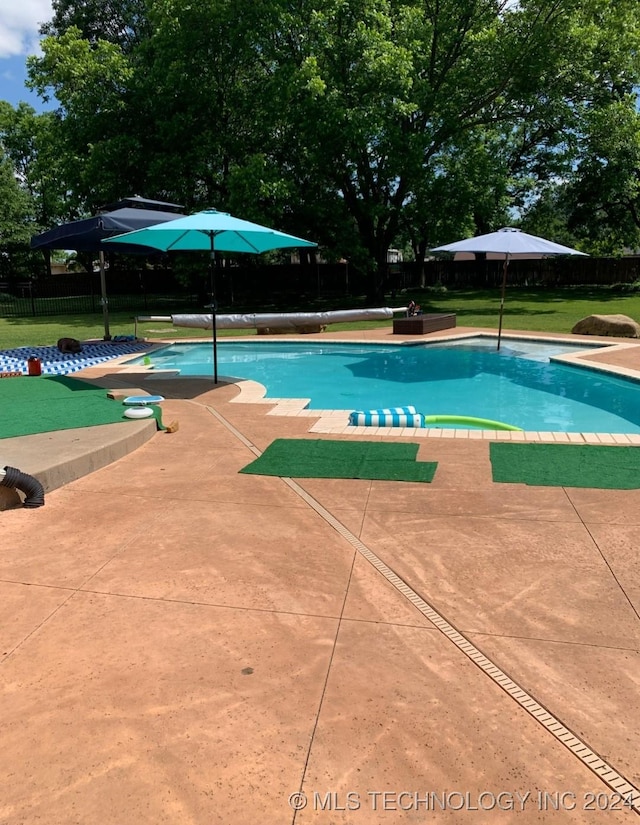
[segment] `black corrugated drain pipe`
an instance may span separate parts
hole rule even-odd
[[[36,478],[10,466],[5,466],[0,472],[0,486],[18,489],[26,495],[22,506],[28,508],[36,508],[44,505],[44,489],[42,485]]]

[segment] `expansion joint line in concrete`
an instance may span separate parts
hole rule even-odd
[[[559,720],[485,655],[390,568],[371,550],[313,497],[291,478],[281,477],[282,481],[299,496],[319,515],[359,552],[395,589],[407,599],[451,642],[519,705],[612,790],[622,798],[628,810],[640,815],[640,789],[630,782],[610,764],[604,760]],[[211,407],[206,408],[231,432],[256,455],[262,454],[257,448],[219,413]]]
[[[640,614],[638,609],[613,568],[606,555],[601,548],[597,539],[588,525],[584,520],[581,515],[566,489],[568,488],[562,488],[577,517],[590,537],[598,551],[603,563],[607,568],[616,585],[626,600],[628,605],[639,620]]]
[[[597,755],[585,742],[575,735],[555,716],[537,702],[535,698],[505,673],[417,593],[358,538],[292,479],[282,478],[284,482],[302,498],[329,524],[355,548],[400,593],[407,599],[466,656],[540,724],[544,727],[564,746],[607,785],[614,793],[618,794],[628,809],[640,815],[640,790],[608,763]]]

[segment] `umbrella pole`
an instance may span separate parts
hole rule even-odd
[[[105,258],[104,251],[99,251],[99,263],[101,292],[101,301],[103,310],[104,330],[104,341],[110,341],[111,339],[109,324],[108,301],[106,289]]]
[[[212,302],[211,308],[212,310],[212,334],[213,356],[214,380],[214,384],[218,384],[217,353],[217,340],[216,317],[215,273],[214,272],[215,257],[214,244],[214,237],[212,234],[211,239],[211,248],[209,270],[210,268],[210,278]]]
[[[497,350],[500,350],[501,336],[502,332],[503,316],[506,287],[507,275],[507,270],[509,258],[507,253],[503,266],[503,275],[501,291],[501,297],[499,319],[499,325],[497,345]]]

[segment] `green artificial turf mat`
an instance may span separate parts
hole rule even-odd
[[[361,441],[293,439],[276,439],[257,460],[243,468],[240,472],[254,474],[299,478],[348,478],[427,482],[432,482],[437,466],[436,462],[416,462],[419,445],[410,443],[367,442]]]
[[[120,401],[107,398],[107,389],[96,387],[84,381],[66,376],[23,376],[0,379],[0,438],[16,437],[54,431],[131,421],[123,415],[127,409]],[[158,428],[163,429],[160,406],[153,409]]]
[[[537,486],[555,486],[606,489],[640,489],[640,447],[566,444],[510,443],[492,442],[489,447],[494,482],[521,483]]]

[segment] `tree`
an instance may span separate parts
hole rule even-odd
[[[519,3],[460,0],[401,2],[394,0],[307,3],[299,18],[309,21],[298,34],[292,32],[286,4],[282,4],[280,22],[275,25],[271,62],[280,80],[276,109],[290,113],[284,140],[298,169],[304,163],[314,177],[339,194],[367,252],[374,272],[374,290],[379,296],[388,248],[398,233],[403,215],[410,223],[423,216],[427,205],[440,190],[451,193],[453,186],[442,185],[457,151],[470,158],[469,146],[486,144],[485,130],[500,134],[506,148],[491,174],[502,172],[501,190],[506,192],[505,176],[532,174],[538,181],[570,155],[580,112],[597,103],[611,79],[639,77],[631,56],[638,53],[638,29],[633,3],[538,0]],[[635,50],[612,49],[606,44],[624,29],[626,46],[635,43]],[[608,59],[606,78],[601,63],[605,52]]]
[[[0,244],[3,248],[28,243],[30,239],[32,223],[33,219],[30,200],[26,192],[20,187],[11,161],[5,153],[0,152]]]
[[[522,214],[519,225],[522,230],[532,234],[544,237],[566,246],[586,250],[589,245],[585,242],[586,236],[579,236],[569,228],[569,208],[566,193],[566,184],[562,182],[549,183],[545,188],[539,188],[535,199]],[[590,246],[589,253],[594,251]]]
[[[96,46],[100,39],[116,45],[125,53],[130,53],[148,34],[148,25],[145,0],[120,0],[116,3],[111,0],[54,0],[52,4],[54,14],[52,19],[41,26],[40,34],[44,36],[60,37],[73,27],[80,32],[81,38]]]
[[[612,101],[623,101],[640,78],[638,0],[299,0],[148,0],[131,0],[117,9],[105,0],[58,2],[42,57],[31,62],[33,83],[43,95],[51,87],[61,103],[54,129],[62,165],[60,178],[74,203],[90,208],[133,191],[198,207],[227,208],[321,242],[330,255],[346,257],[371,273],[371,297],[382,295],[387,249],[406,237],[419,255],[456,232],[484,231],[535,202],[549,180],[587,180],[589,152],[596,148],[599,117],[603,136]],[[626,128],[623,119],[613,127],[620,130],[620,165],[632,173],[622,154]],[[612,139],[605,151],[616,150]]]
[[[563,192],[563,203],[569,228],[579,236],[591,241],[591,251],[597,254],[612,254],[626,246],[636,250],[640,245],[640,115],[637,110],[635,95],[626,97],[592,113],[584,143],[582,157]]]
[[[29,254],[24,252],[28,247],[33,225],[33,204],[27,192],[21,185],[11,158],[4,148],[2,140],[0,140],[0,272],[4,278],[19,270],[28,275],[28,262]]]
[[[34,223],[31,228],[35,232],[42,228],[48,228],[53,221],[66,216],[65,185],[60,175],[61,155],[56,140],[57,133],[55,129],[56,116],[51,112],[37,113],[29,104],[21,103],[15,109],[5,102],[0,102],[0,141],[13,166],[20,188],[30,201],[29,213]]]
[[[131,109],[127,105],[128,84],[132,71],[129,61],[118,46],[105,40],[98,40],[95,45],[83,38],[78,28],[72,27],[58,37],[47,37],[42,41],[43,56],[28,59],[29,82],[45,99],[50,88],[61,105],[52,116],[51,128],[59,160],[59,174],[71,211],[85,213],[93,211],[107,201],[117,199],[122,189],[127,189],[136,176],[136,158],[130,155],[135,136],[131,135],[130,124]]]

